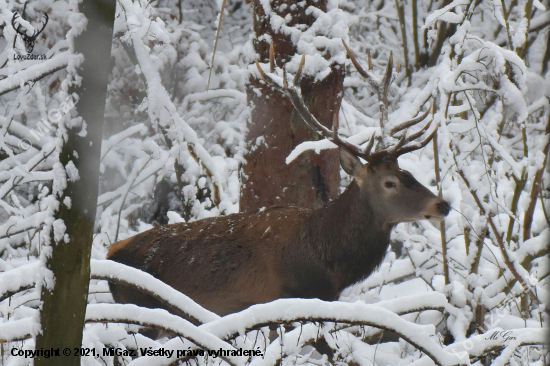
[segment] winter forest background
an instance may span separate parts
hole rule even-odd
[[[550,179],[547,162],[550,127],[550,3],[546,0],[324,0],[294,2],[278,0],[230,1],[201,0],[117,1],[110,60],[102,60],[108,79],[100,157],[96,220],[93,230],[91,277],[82,346],[96,349],[100,357],[86,356],[75,362],[87,365],[164,365],[176,363],[176,358],[156,357],[102,356],[104,346],[130,350],[163,347],[167,349],[260,349],[265,356],[217,358],[184,356],[181,362],[268,365],[286,364],[419,365],[548,365],[550,360],[544,327],[548,325],[550,216],[548,210]],[[392,244],[379,271],[345,291],[337,303],[292,299],[259,306],[220,319],[146,275],[102,261],[110,244],[158,225],[258,209],[267,203],[319,206],[336,196],[349,182],[349,177],[338,169],[324,195],[292,191],[314,161],[319,167],[337,156],[327,143],[296,121],[298,139],[318,141],[303,145],[293,140],[280,162],[297,147],[286,166],[271,166],[255,154],[272,150],[271,137],[251,128],[259,104],[271,102],[278,128],[286,131],[284,116],[293,110],[281,95],[269,94],[253,61],[257,59],[265,72],[269,72],[269,46],[274,40],[278,78],[283,64],[290,75],[295,74],[302,54],[306,54],[302,91],[305,101],[315,104],[315,90],[326,95],[316,113],[334,112],[341,97],[340,133],[356,144],[366,144],[373,132],[380,134],[380,110],[376,93],[351,62],[342,43],[343,39],[364,69],[381,80],[391,52],[394,58],[393,81],[390,87],[388,129],[429,109],[430,131],[439,126],[436,139],[421,150],[400,157],[400,166],[451,203],[452,211],[442,225],[425,221],[398,225],[392,234]],[[87,126],[77,114],[85,103],[74,91],[75,84],[87,81],[77,73],[83,59],[74,40],[85,32],[85,17],[77,0],[38,0],[30,1],[0,0],[0,283],[0,360],[5,365],[27,365],[31,360],[11,355],[11,348],[30,350],[47,344],[37,340],[42,323],[61,314],[40,312],[41,297],[59,282],[50,268],[57,255],[51,246],[70,246],[73,237],[59,213],[78,200],[62,192],[80,177],[78,168],[61,152],[73,140],[72,128],[84,137]],[[162,311],[113,304],[105,278],[133,283],[185,309],[204,324],[197,328]],[[11,24],[16,11],[23,16],[17,20],[29,34],[40,29],[46,13],[50,20],[35,42],[33,54],[45,54],[48,60],[20,60],[14,56],[26,54],[24,43]],[[178,336],[154,341],[137,332],[140,323],[171,331]],[[258,175],[280,171],[289,189],[268,188]],[[323,338],[334,354],[319,356],[309,345]],[[268,325],[277,330],[278,337],[270,342]],[[58,357],[54,364],[76,361]],[[278,138],[288,139],[289,134],[281,132]]]

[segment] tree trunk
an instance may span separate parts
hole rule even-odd
[[[249,151],[246,157],[247,163],[242,170],[242,188],[239,208],[243,212],[274,205],[293,205],[312,208],[320,207],[338,195],[340,181],[338,155],[336,150],[324,150],[319,154],[307,151],[290,164],[285,163],[286,157],[296,146],[305,141],[319,139],[317,133],[312,131],[300,118],[287,98],[268,87],[261,81],[251,75],[247,87],[248,103],[251,109],[251,117],[247,139]],[[304,101],[314,116],[324,125],[331,127],[333,115],[339,108],[343,92],[344,69],[342,65],[333,64],[329,75],[320,82],[314,82],[311,77],[303,77],[300,84]],[[260,0],[254,0],[254,25],[255,35],[254,46],[261,62],[268,62],[270,43],[264,39],[272,39],[274,44],[276,66],[281,67],[296,53],[296,46],[291,40],[289,35],[275,32],[271,26],[271,14],[266,14]],[[271,0],[272,12],[284,18],[290,15],[287,27],[302,24],[309,26],[316,20],[313,14],[306,15],[305,9],[312,5],[326,12],[326,0],[306,0],[304,6],[289,0]]]
[[[68,348],[72,355],[61,360],[57,357],[44,358],[39,356],[35,360],[35,365],[80,365],[80,356],[74,356],[74,349],[81,346],[90,275],[90,256],[97,202],[102,131],[108,76],[110,69],[110,57],[116,4],[115,0],[98,0],[81,2],[81,10],[88,20],[87,29],[75,42],[75,51],[83,54],[85,58],[79,74],[83,79],[80,87],[72,89],[81,97],[77,107],[79,114],[86,122],[86,137],[79,136],[80,128],[69,129],[68,138],[61,150],[60,160],[65,168],[72,161],[78,170],[80,179],[67,182],[67,186],[59,200],[64,203],[66,197],[71,199],[71,205],[61,204],[55,218],[63,220],[69,238],[68,242],[54,240],[54,234],[51,235],[52,253],[47,265],[52,271],[55,277],[53,292],[43,286],[41,297],[43,302],[41,313],[42,332],[36,339],[36,349]]]

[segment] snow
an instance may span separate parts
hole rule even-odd
[[[101,322],[105,321],[112,322],[133,322],[145,325],[158,325],[190,340],[201,348],[214,350],[221,349],[225,351],[235,351],[233,347],[211,333],[194,327],[191,323],[164,310],[158,309],[146,309],[130,304],[92,304],[87,306],[86,315],[86,321]],[[240,357],[226,356],[222,358],[234,364],[241,364],[245,361]]]
[[[197,304],[185,295],[180,293],[149,274],[113,261],[101,261],[92,259],[91,264],[91,277],[116,278],[144,289],[157,294],[171,305],[185,313],[192,315],[195,318],[202,322],[208,322],[220,318],[217,315],[204,309]]]
[[[36,64],[18,72],[14,72],[9,75],[0,81],[0,95],[19,87],[29,80],[35,80],[40,78],[54,70],[59,70],[65,68],[71,62],[79,62],[82,58],[81,56],[72,54],[73,53],[67,51],[58,54],[45,61]]]
[[[544,341],[544,329],[529,330],[525,329],[515,329],[509,332],[517,339],[504,342],[501,337],[492,338],[493,332],[499,332],[499,329],[492,330],[484,334],[475,336],[463,342],[458,342],[445,348],[448,352],[452,353],[464,361],[471,357],[482,355],[486,350],[494,348],[506,347],[503,353],[504,357],[500,357],[493,361],[492,364],[505,365],[501,362],[509,362],[512,354],[516,349],[518,344],[536,344]],[[410,364],[413,366],[433,365],[433,363],[428,357],[423,357]]]
[[[264,143],[264,135],[248,142],[249,107],[246,86],[250,77],[257,77],[255,42],[271,42],[273,34],[253,35],[252,7],[243,1],[228,0],[209,87],[207,81],[221,2],[142,2],[121,0],[118,4],[102,144],[98,206],[92,250],[92,275],[103,279],[91,281],[89,320],[83,334],[83,347],[94,347],[194,349],[198,346],[182,338],[152,340],[138,333],[139,327],[123,322],[156,324],[194,338],[205,347],[260,349],[264,357],[230,360],[236,364],[327,364],[307,350],[308,345],[323,336],[334,352],[335,364],[402,365],[431,365],[436,363],[420,349],[425,349],[441,364],[480,364],[492,349],[494,365],[539,365],[548,363],[548,347],[543,345],[548,323],[550,229],[547,222],[548,160],[544,154],[549,107],[550,73],[543,75],[550,13],[547,1],[534,0],[530,20],[524,2],[494,0],[417,3],[420,65],[416,66],[410,2],[405,2],[407,52],[405,56],[396,3],[359,0],[329,0],[326,13],[312,5],[303,10],[313,17],[312,23],[292,25],[293,18],[276,14],[269,0],[259,1],[272,28],[289,35],[296,52],[285,65],[290,77],[296,72],[303,52],[306,56],[303,74],[322,81],[337,64],[345,74],[339,131],[348,142],[364,147],[373,134],[381,136],[379,103],[376,93],[352,66],[340,41],[347,43],[365,69],[369,53],[373,78],[381,81],[390,52],[403,67],[407,55],[410,73],[395,70],[389,96],[389,128],[413,118],[434,103],[432,128],[438,127],[440,182],[435,177],[433,144],[399,158],[399,166],[453,206],[444,224],[447,255],[443,257],[440,224],[423,221],[396,225],[391,237],[391,247],[381,265],[371,276],[345,290],[336,303],[291,298],[260,305],[221,318],[144,272],[103,260],[110,244],[154,227],[153,217],[166,223],[186,222],[239,211],[240,176],[247,152]],[[54,115],[80,80],[78,70],[83,57],[74,53],[75,37],[85,29],[86,21],[75,0],[38,0],[28,3],[23,26],[38,25],[46,12],[51,19],[36,43],[34,54],[46,54],[46,61],[16,61],[23,43],[10,24],[13,14],[24,10],[21,2],[0,0],[0,21],[3,25],[0,52],[0,296],[0,339],[4,340],[3,364],[27,364],[26,359],[9,356],[8,347],[32,350],[39,330],[40,288],[52,288],[56,280],[45,265],[54,245],[70,245],[68,229],[55,213],[61,206],[75,204],[75,197],[62,196],[68,181],[79,179],[75,165],[62,166],[59,155],[70,126],[86,127],[74,108],[62,113],[68,117],[58,120]],[[198,328],[162,310],[140,309],[132,305],[113,305],[105,279],[117,279],[146,290],[201,321]],[[290,165],[303,151],[319,152],[336,146],[326,140],[300,142],[285,160]],[[124,358],[123,364],[159,365],[173,362],[159,357]],[[518,283],[505,262],[496,237],[503,239],[506,252],[527,288]],[[383,328],[396,330],[411,340],[379,342]],[[113,365],[113,358],[83,357],[82,365]],[[271,341],[264,323],[286,324]],[[444,24],[455,27],[438,48],[437,35]],[[542,193],[535,195],[535,175],[542,174]],[[170,188],[165,199],[156,189],[165,180]],[[492,338],[495,332],[512,332],[514,339]],[[474,323],[478,309],[486,309],[481,325]],[[226,364],[222,361],[197,359],[197,364]],[[349,177],[341,171],[341,190],[349,183]],[[47,133],[38,125],[51,115]],[[526,288],[536,294],[538,301],[526,299]],[[424,55],[433,56],[433,67],[422,61]],[[444,346],[441,339],[450,334],[455,340]],[[220,193],[220,202],[213,203],[214,186]],[[449,267],[449,278],[443,275],[444,259]],[[518,192],[517,180],[526,181]],[[283,75],[278,67],[272,77]],[[487,226],[490,217],[496,230]],[[532,223],[526,222],[532,208]],[[301,1],[294,8],[308,6]]]
[[[310,150],[314,150],[316,154],[320,154],[321,150],[328,149],[332,149],[338,147],[334,143],[326,139],[317,141],[309,141],[303,142],[298,145],[294,149],[287,157],[285,161],[287,165],[288,164],[292,163],[296,158],[306,151]]]
[[[436,20],[440,20],[449,21],[452,23],[459,23],[462,19],[462,17],[447,13],[454,8],[463,5],[467,5],[470,3],[465,0],[455,0],[446,6],[432,12],[426,19],[422,28],[423,29],[427,28],[433,24]],[[439,18],[443,17],[443,19]]]
[[[227,338],[232,337],[236,334],[243,334],[246,329],[253,329],[258,324],[268,324],[274,321],[289,323],[305,319],[317,321],[345,322],[353,322],[378,327],[384,329],[397,331],[418,347],[420,347],[441,365],[452,365],[456,357],[450,353],[442,352],[437,343],[429,337],[435,333],[435,328],[431,325],[423,326],[408,322],[392,312],[381,307],[364,304],[360,302],[352,303],[328,302],[312,299],[282,299],[271,303],[255,305],[239,313],[231,314],[212,322],[203,325],[198,328],[212,333],[221,338]],[[135,361],[132,365],[146,364],[147,358]],[[264,365],[267,358],[255,362]],[[166,348],[171,347],[171,341],[162,346]],[[142,312],[141,317],[150,312]],[[152,321],[152,319],[142,321]]]

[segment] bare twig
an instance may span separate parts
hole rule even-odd
[[[494,223],[491,212],[487,213],[476,192],[471,188],[470,184],[463,171],[459,167],[457,170],[477,205],[482,215],[486,217],[494,237],[500,249],[506,266],[515,278],[529,295],[534,302],[538,304],[540,303],[536,295],[528,285],[526,280],[519,274],[509,256],[503,240]]]
[[[206,174],[209,178],[212,186],[212,193],[213,203],[218,207],[221,201],[220,194],[220,189],[214,178],[214,173],[204,164],[202,162],[199,158],[195,152],[195,148],[194,144],[187,142],[188,151],[193,158],[204,170]]]
[[[550,146],[550,117],[549,115],[546,130],[546,135],[549,140],[547,142],[543,150],[544,158],[545,156],[542,166],[536,173],[534,177],[532,186],[531,191],[529,204],[527,210],[525,211],[523,225],[523,240],[525,241],[531,237],[531,227],[533,219],[534,211],[536,206],[537,198],[542,191],[542,179],[546,165]],[[541,199],[541,204],[544,209],[544,203]]]
[[[409,62],[407,36],[405,13],[405,0],[395,0],[395,3],[399,19],[399,22],[402,36],[402,40],[403,52],[405,64],[405,70],[407,77],[408,81],[407,82],[408,86],[410,86],[412,77]]]
[[[20,182],[24,180],[24,176],[21,176],[14,178],[12,182],[12,186],[7,190],[6,190],[4,194],[0,199],[4,199],[14,188],[18,186]],[[51,151],[46,154],[43,153],[43,157],[36,162],[33,166],[29,167],[28,172],[30,172],[36,168],[41,162],[45,160],[55,151],[55,146]],[[17,181],[15,179],[19,178]]]
[[[418,70],[420,67],[420,51],[419,42],[420,42],[418,34],[418,9],[417,0],[412,0],[412,16],[413,40],[415,55],[415,70]]]
[[[25,284],[25,285],[16,290],[9,291],[2,293],[2,296],[0,296],[0,302],[1,302],[18,293],[29,290],[35,287],[35,284]]]
[[[443,220],[439,223],[440,227],[440,233],[442,253],[443,271],[444,277],[444,281],[446,285],[450,283],[448,262],[447,257],[447,253],[445,221]],[[439,152],[437,140],[438,136],[436,132],[433,139],[434,161],[434,167],[435,171],[436,183],[438,187],[438,197],[442,199],[442,186],[440,173],[439,156]]]
[[[214,67],[214,61],[218,43],[223,17],[224,12],[226,4],[226,0],[223,0],[219,16],[218,24],[217,28],[215,41],[212,55],[211,62],[208,79],[207,82],[207,91],[209,88],[209,83],[210,85],[212,71]]]
[[[129,192],[134,188],[134,184],[136,180],[139,176],[140,174],[147,165],[152,159],[152,157],[149,157],[148,161],[141,167],[134,177],[132,181],[129,185],[124,195],[120,205],[118,214],[116,231],[114,241],[117,242],[118,240],[119,231],[120,227],[121,216],[125,201]]]

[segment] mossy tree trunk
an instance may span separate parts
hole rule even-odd
[[[55,218],[63,220],[70,241],[56,243],[52,234],[52,254],[48,261],[47,265],[55,277],[55,284],[52,292],[44,286],[41,295],[43,303],[41,313],[42,332],[36,339],[36,349],[69,348],[73,353],[75,348],[81,347],[90,276],[90,256],[97,202],[102,131],[108,77],[110,69],[110,57],[116,4],[115,0],[82,1],[81,10],[88,20],[87,29],[75,40],[75,49],[84,55],[84,60],[79,71],[82,81],[81,86],[73,89],[79,97],[77,110],[86,123],[86,136],[80,136],[81,128],[68,129],[68,138],[61,150],[60,160],[64,167],[72,163],[78,169],[79,179],[67,182],[67,186],[59,200],[63,203],[66,197],[70,197],[71,205],[61,204]],[[39,357],[35,360],[35,365],[80,365],[80,356],[60,357],[47,358]]]

